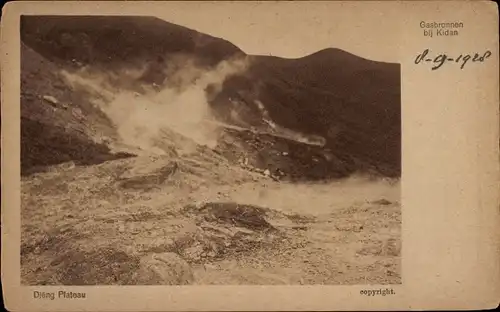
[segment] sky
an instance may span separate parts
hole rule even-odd
[[[397,7],[394,2],[377,2],[360,4],[355,2],[317,2],[313,4],[304,2],[274,3],[239,2],[233,3],[226,2],[212,3],[186,2],[166,4],[157,13],[158,18],[230,41],[248,54],[270,55],[288,58],[299,58],[326,48],[338,48],[368,59],[385,62],[399,62],[398,47],[400,40],[398,22]]]

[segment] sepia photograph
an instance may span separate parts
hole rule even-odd
[[[500,120],[498,6],[492,1],[12,1],[3,6],[0,33],[2,224],[1,285],[7,311],[365,311],[480,310],[498,307],[500,264],[498,257],[500,218]]]
[[[192,21],[184,24],[152,15],[21,15],[20,24],[21,240],[20,244],[21,284],[26,286],[59,285],[391,285],[402,284],[401,189],[401,67],[398,59],[379,59],[375,50],[360,54],[335,41],[306,53],[289,48],[286,52],[245,49],[254,38],[240,36],[237,43],[215,28],[206,29]],[[275,40],[262,31],[260,40]]]

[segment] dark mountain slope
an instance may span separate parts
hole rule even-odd
[[[245,74],[232,76],[225,81],[223,88],[215,93],[208,88],[211,107],[219,118],[226,123],[249,126],[272,132],[269,121],[288,131],[294,131],[307,136],[323,137],[326,142],[325,147],[308,145],[268,135],[250,135],[244,132],[230,133],[248,146],[252,146],[246,152],[256,165],[272,169],[296,171],[296,176],[306,176],[311,179],[320,179],[344,176],[357,171],[368,171],[392,177],[401,175],[401,128],[400,65],[370,61],[338,49],[326,49],[300,59],[287,59],[265,56],[247,56],[233,44],[153,17],[51,16],[23,16],[21,20],[21,37],[25,44],[50,61],[58,68],[70,69],[87,65],[99,71],[120,73],[124,68],[147,66],[144,75],[122,87],[131,89],[142,83],[162,83],[168,74],[164,69],[180,54],[194,61],[199,66],[209,68],[225,60],[240,56],[251,60],[251,65]],[[239,111],[240,120],[234,120],[233,110]],[[288,157],[272,157],[287,150]],[[228,150],[239,147],[220,146]],[[28,111],[28,119],[33,117]],[[263,149],[262,144],[269,148]]]
[[[70,161],[86,165],[99,163],[104,161],[129,156],[125,154],[113,154],[105,144],[96,142],[91,139],[95,133],[101,136],[113,137],[115,133],[112,125],[105,115],[88,101],[89,95],[83,90],[73,90],[67,86],[61,77],[57,75],[57,67],[21,43],[21,169],[23,174],[40,170],[45,166]]]
[[[141,78],[146,81],[160,84],[165,78],[161,70],[173,55],[180,54],[193,57],[198,65],[210,67],[215,65],[224,59],[243,54],[236,46],[224,40],[216,38],[150,16],[21,16],[21,40],[49,60],[69,66],[78,63],[82,65],[90,65],[112,71],[120,72],[124,65],[128,67],[135,66],[141,67],[145,65],[150,69]]]
[[[274,57],[259,56],[255,57],[250,73],[246,78],[238,77],[230,78],[223,93],[219,95],[219,102],[229,97],[242,96],[249,106],[257,99],[264,104],[271,119],[279,125],[306,134],[323,136],[327,142],[326,147],[332,150],[339,157],[352,162],[363,163],[367,167],[388,176],[396,176],[400,175],[401,136],[400,65],[391,64],[369,61],[337,49],[328,49],[300,59],[282,59]]]

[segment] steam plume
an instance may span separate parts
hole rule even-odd
[[[214,69],[208,70],[196,66],[193,60],[185,57],[180,56],[171,61],[169,67],[164,69],[167,77],[159,90],[149,86],[142,88],[144,92],[139,93],[121,87],[122,83],[116,81],[136,81],[145,72],[145,67],[134,70],[127,70],[117,75],[103,72],[92,71],[85,69],[77,73],[62,72],[63,77],[71,84],[86,88],[95,95],[93,102],[103,110],[113,123],[122,142],[128,145],[153,152],[159,152],[158,142],[164,141],[167,134],[172,132],[186,139],[185,142],[191,141],[191,146],[198,144],[208,146],[212,148],[216,146],[219,128],[213,123],[205,122],[213,119],[205,90],[210,86],[213,92],[218,92],[222,87],[223,83],[228,76],[244,72],[248,65],[248,61],[244,59],[225,61],[221,62]]]

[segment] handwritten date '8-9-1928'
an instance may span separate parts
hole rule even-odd
[[[430,70],[436,70],[442,67],[446,63],[454,63],[460,65],[460,69],[464,69],[465,66],[469,61],[473,63],[476,62],[483,62],[489,58],[493,54],[488,50],[482,54],[476,53],[472,54],[461,54],[455,58],[443,53],[438,55],[434,57],[429,56],[429,49],[427,49],[417,56],[415,60],[415,65],[424,62],[433,64]]]

